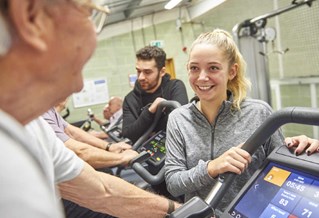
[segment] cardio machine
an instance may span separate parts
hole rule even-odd
[[[130,165],[134,172],[150,185],[155,186],[159,185],[164,182],[164,165],[166,153],[165,145],[166,137],[166,132],[162,130],[154,134],[151,132],[153,132],[163,113],[169,113],[173,110],[181,106],[179,102],[168,100],[163,101],[158,105],[154,120],[152,124],[144,134],[136,141],[132,147],[132,149],[137,151],[139,154],[138,156],[131,160]],[[117,172],[116,175],[120,176],[121,168],[120,171]]]
[[[123,142],[131,144],[131,141],[127,138],[123,137],[122,132],[122,123],[123,117],[121,116],[111,128],[107,128],[110,126],[110,122],[108,122],[102,125],[100,125],[100,129],[108,135],[109,137],[106,141],[118,143],[116,142]],[[82,123],[79,127],[85,131],[88,131],[93,129],[92,126],[94,115],[93,111],[89,108],[88,111],[88,116],[86,120],[82,121]]]
[[[277,147],[267,158],[264,163],[254,174],[231,203],[221,216],[221,218],[294,218],[298,217],[313,218],[319,217],[319,152],[308,156],[304,153],[297,156],[284,145]],[[259,146],[281,126],[287,123],[295,123],[319,126],[319,110],[311,108],[292,107],[281,110],[274,113],[263,123],[245,143],[242,148],[252,154],[256,151]],[[191,199],[171,214],[169,218],[204,218],[214,216],[214,209],[225,194],[235,177],[234,173],[226,173],[219,176],[218,180],[205,200],[195,197]]]
[[[152,185],[158,185],[164,181],[164,165],[166,153],[165,143],[166,139],[166,132],[162,130],[156,133],[149,138],[150,134],[152,133],[160,119],[163,112],[169,113],[171,111],[181,106],[178,102],[174,101],[170,101],[166,100],[168,101],[163,101],[159,104],[155,115],[154,120],[148,131],[143,134],[133,146],[132,148],[140,153],[138,156],[131,161],[131,166],[137,174],[141,177],[147,182]]]

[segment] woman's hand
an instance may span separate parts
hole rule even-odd
[[[311,154],[319,151],[319,141],[315,139],[309,138],[308,137],[304,135],[299,135],[301,136],[287,137],[285,138],[285,142],[288,148],[295,148],[294,153],[297,155],[299,155],[305,151],[307,155],[311,155]]]
[[[232,172],[237,174],[241,174],[248,166],[251,161],[251,157],[249,153],[241,148],[242,144],[241,144],[236,147],[231,148],[219,157],[215,159],[210,161],[208,165],[208,172],[210,176],[214,178],[218,176],[220,174],[227,172]]]

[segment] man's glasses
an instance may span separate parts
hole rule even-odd
[[[91,14],[90,18],[94,24],[97,33],[100,33],[103,28],[104,24],[106,23],[107,17],[110,12],[108,6],[104,5],[103,6],[96,3],[95,4],[96,0],[75,0],[75,2],[88,8],[91,9]]]

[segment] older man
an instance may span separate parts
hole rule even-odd
[[[139,189],[123,180],[107,174],[95,171],[91,166],[84,162],[68,149],[57,139],[49,125],[42,119],[38,117],[72,93],[80,91],[83,87],[82,68],[91,56],[96,46],[96,31],[90,18],[92,11],[108,12],[105,8],[97,6],[89,0],[0,0],[0,93],[0,106],[1,110],[0,137],[1,150],[0,155],[0,191],[1,195],[0,206],[0,213],[2,217],[26,217],[39,218],[50,217],[54,218],[63,217],[61,209],[58,205],[55,196],[55,184],[59,184],[62,197],[99,212],[121,217],[162,217],[174,210],[175,203],[163,198]],[[28,133],[23,126],[28,124]]]
[[[62,141],[57,138],[49,125],[42,119],[38,117],[72,93],[80,91],[83,87],[82,68],[93,53],[96,43],[96,33],[90,15],[95,10],[107,12],[104,8],[99,7],[89,0],[0,0],[0,119],[0,143],[1,147],[0,158],[0,211],[1,217],[63,218],[61,207],[57,204],[55,185],[59,184],[62,197],[99,212],[106,213],[119,217],[163,217],[173,211],[177,204],[164,198],[144,191],[116,177],[96,171],[63,145]],[[28,124],[27,129],[23,126]]]
[[[104,127],[106,131],[107,131],[114,127],[115,126],[122,128],[123,116],[123,112],[122,107],[123,101],[120,97],[114,96],[109,101],[105,106],[103,110],[103,115],[106,120],[102,120],[97,117],[93,115],[93,120],[99,124],[99,125]],[[103,139],[107,139],[108,135],[103,131],[93,131],[95,130],[88,132],[91,134],[99,138]]]

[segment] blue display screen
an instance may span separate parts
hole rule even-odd
[[[249,188],[232,208],[229,212],[230,215],[235,218],[255,218],[259,217],[268,218],[295,218],[299,217],[304,218],[319,218],[319,177],[308,174],[270,162],[258,176]]]

